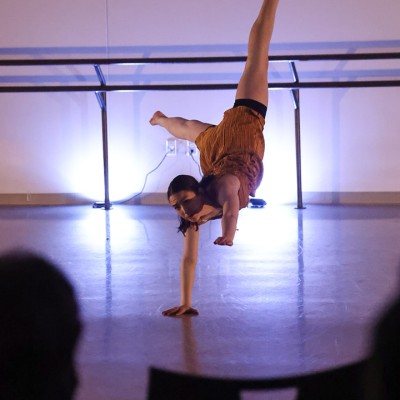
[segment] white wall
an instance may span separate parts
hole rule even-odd
[[[160,1],[150,0],[63,0],[3,0],[0,4],[0,58],[42,59],[47,58],[134,57],[228,55],[245,55],[248,31],[262,1],[206,0],[199,2],[183,0]],[[93,199],[102,199],[102,168],[100,111],[95,95],[90,93],[0,94],[0,194],[53,193],[82,193]],[[305,192],[400,192],[400,167],[398,151],[400,144],[399,88],[359,89],[302,90],[301,100],[303,188]],[[234,91],[158,92],[114,93],[108,94],[111,198],[124,198],[141,190],[146,174],[157,165],[165,153],[165,140],[170,136],[161,129],[149,125],[148,120],[157,108],[166,113],[218,123],[224,110],[233,105]],[[396,0],[364,0],[325,2],[314,0],[282,0],[278,13],[271,54],[302,53],[400,51],[400,3]],[[293,108],[290,94],[285,91],[271,91],[266,130],[265,178],[258,194],[267,199],[294,200],[296,195]],[[243,65],[180,65],[168,66],[104,67],[108,81],[116,83],[166,83],[237,82]],[[96,83],[96,76],[90,67],[0,68],[0,85],[25,82],[29,84],[64,83]],[[298,66],[301,79],[373,77],[400,77],[400,61],[367,63],[317,63]],[[180,173],[198,174],[198,167],[185,153],[167,157],[159,169],[148,177],[145,193],[164,192],[171,178]],[[291,79],[287,66],[271,64],[270,81]]]

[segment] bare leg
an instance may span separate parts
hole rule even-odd
[[[194,142],[199,134],[212,125],[210,124],[195,120],[189,120],[179,117],[168,117],[160,111],[156,111],[153,116],[150,120],[150,125],[158,125],[163,127],[170,133],[177,138],[187,140]]]
[[[258,16],[251,29],[248,45],[248,55],[244,71],[238,85],[236,95],[236,99],[243,98],[247,98],[255,100],[265,105],[268,105],[268,59],[269,47],[272,35],[276,12],[279,0],[264,0]]]

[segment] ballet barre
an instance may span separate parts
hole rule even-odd
[[[102,70],[103,66],[119,65],[130,66],[166,64],[206,64],[229,63],[242,63],[246,62],[246,56],[228,56],[226,57],[172,57],[150,58],[106,58],[60,59],[6,59],[0,60],[0,67],[38,67],[61,66],[93,66],[97,79],[96,84],[79,84],[59,85],[55,84],[41,85],[10,85],[0,84],[0,93],[35,93],[58,92],[92,92],[96,95],[101,111],[104,179],[104,209],[109,210],[111,206],[109,194],[108,143],[107,92],[168,91],[196,91],[219,90],[233,90],[237,89],[237,83],[211,84],[141,84],[137,85],[129,84],[108,84]],[[300,90],[307,89],[400,87],[400,68],[394,79],[353,79],[339,80],[301,81],[297,67],[297,63],[307,62],[346,61],[367,61],[400,60],[400,52],[380,52],[376,53],[328,54],[294,55],[278,55],[269,57],[269,63],[286,63],[289,67],[292,78],[291,82],[269,82],[269,90],[289,90],[292,96],[294,109],[296,156],[297,200],[297,209],[303,209],[301,161],[300,99]]]

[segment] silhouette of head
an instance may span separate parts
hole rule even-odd
[[[0,256],[0,397],[10,400],[71,400],[77,384],[74,362],[74,355],[81,328],[79,312],[73,288],[61,272],[51,263],[40,256],[26,252],[15,251]]]

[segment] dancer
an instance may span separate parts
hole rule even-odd
[[[263,0],[259,14],[253,25],[249,36],[247,61],[237,89],[234,106],[225,112],[222,121],[216,126],[196,120],[189,120],[179,117],[169,117],[157,110],[150,120],[151,125],[160,125],[177,138],[195,142],[200,152],[200,162],[204,177],[201,182],[188,175],[179,175],[171,183],[168,189],[168,201],[180,217],[179,231],[184,234],[184,246],[181,264],[181,305],[162,312],[167,316],[179,316],[185,314],[199,314],[192,306],[192,291],[198,254],[199,226],[212,219],[221,218],[222,235],[213,242],[217,245],[232,246],[236,230],[239,209],[246,207],[249,201],[249,195],[253,196],[262,179],[264,147],[263,131],[268,102],[268,56],[278,2],[278,0]]]

